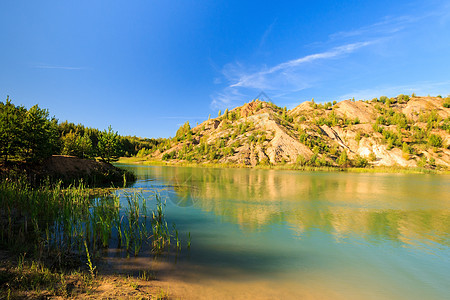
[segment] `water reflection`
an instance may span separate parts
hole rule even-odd
[[[272,224],[286,224],[300,238],[312,230],[316,229],[332,234],[337,241],[345,241],[346,237],[357,235],[371,242],[388,240],[393,242],[412,245],[425,242],[433,242],[443,245],[449,245],[450,225],[450,176],[363,174],[329,173],[314,173],[287,171],[231,169],[181,168],[169,167],[133,168],[139,178],[154,178],[162,184],[176,192],[169,200],[179,207],[196,207],[223,217],[229,222],[237,224],[245,231],[258,231],[265,230]]]

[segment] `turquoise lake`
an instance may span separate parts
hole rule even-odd
[[[144,195],[155,189],[165,202],[168,223],[176,223],[184,248],[178,257],[156,262],[148,256],[133,258],[110,258],[111,268],[134,269],[155,269],[162,280],[169,282],[170,289],[187,299],[445,299],[450,293],[450,175],[369,174],[285,171],[273,170],[199,168],[156,166],[119,165],[137,174],[138,179],[133,188],[141,189]],[[188,232],[191,236],[191,250],[185,248]]]

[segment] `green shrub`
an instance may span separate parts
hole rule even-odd
[[[359,155],[357,155],[353,163],[355,167],[362,168],[366,167],[368,164],[368,163],[367,159]]]
[[[433,147],[442,147],[443,143],[441,136],[433,134],[431,134],[428,139],[428,144]]]
[[[443,105],[445,108],[450,108],[450,97],[447,97],[445,100],[445,103],[444,101]]]

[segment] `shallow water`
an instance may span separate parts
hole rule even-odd
[[[121,165],[137,174],[138,180],[133,187],[145,189],[157,189],[167,202],[166,211],[169,222],[175,222],[185,246],[187,232],[191,233],[193,243],[189,252],[186,248],[176,260],[172,257],[165,262],[156,262],[146,257],[125,259],[109,258],[111,268],[159,270],[158,276],[170,283],[170,289],[183,298],[226,299],[256,298],[279,299],[324,299],[443,299],[450,295],[450,175],[362,174],[236,169],[227,169]]]

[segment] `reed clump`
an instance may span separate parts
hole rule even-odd
[[[25,178],[6,179],[0,180],[0,245],[11,252],[27,254],[37,264],[43,267],[50,257],[54,259],[48,264],[61,270],[65,269],[69,261],[84,262],[89,267],[88,272],[90,278],[94,278],[96,270],[95,258],[101,255],[103,249],[117,245],[127,255],[139,255],[144,246],[150,249],[153,254],[158,255],[171,250],[171,240],[176,238],[176,244],[173,248],[178,252],[181,248],[177,230],[175,235],[170,231],[165,218],[165,203],[157,193],[153,193],[150,197],[144,197],[143,193],[129,192],[120,196],[116,191],[94,195],[82,182],[64,189],[61,182],[54,184],[45,184],[39,187],[31,187]],[[155,208],[149,209],[150,202]]]

